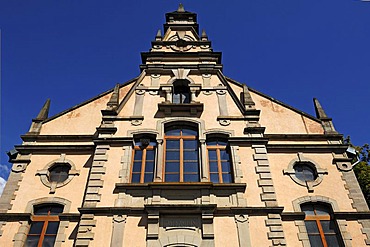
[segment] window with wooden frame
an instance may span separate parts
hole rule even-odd
[[[330,206],[324,204],[314,203],[308,203],[301,205],[301,209],[305,214],[305,224],[307,232],[311,246],[320,247],[340,247],[344,246],[336,223],[332,216],[332,211]]]
[[[164,179],[165,182],[200,182],[199,161],[199,150],[198,133],[197,129],[190,126],[172,125],[166,129],[164,139],[164,163],[163,167]]]
[[[206,144],[207,147],[209,171],[210,173],[210,181],[216,183],[233,183],[232,174],[231,161],[228,147],[226,139],[216,137],[207,139]]]
[[[190,82],[187,80],[180,79],[182,80],[176,80],[173,84],[173,98],[172,103],[177,104],[191,103],[191,95],[189,85]]]
[[[34,206],[34,213],[31,218],[32,222],[27,237],[25,244],[25,247],[41,247],[54,246],[59,226],[59,214],[63,212],[64,205],[54,204],[42,204],[40,205]]]
[[[155,166],[156,148],[156,143],[154,139],[148,138],[143,138],[135,140],[135,144],[133,150],[133,156],[131,170],[131,180],[130,178],[131,183],[147,183],[153,181]]]

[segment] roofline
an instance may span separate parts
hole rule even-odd
[[[252,92],[269,99],[274,102],[283,106],[289,109],[315,121],[321,123],[321,120],[309,114],[294,107],[280,101],[272,97],[252,88],[251,89],[248,85],[248,89]],[[229,80],[233,83],[239,86],[243,86],[244,84],[237,81],[231,78],[225,76],[227,80]]]
[[[43,123],[43,124],[55,119],[69,112],[87,104],[95,100],[112,92],[113,92],[114,88],[111,89],[100,94],[92,98],[74,106],[65,110],[50,117],[41,122]],[[132,79],[121,84],[120,83],[120,88],[124,86],[128,85],[136,81],[138,77],[136,77]]]

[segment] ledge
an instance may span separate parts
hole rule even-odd
[[[159,111],[164,113],[166,116],[170,116],[173,112],[181,112],[187,114],[189,114],[191,116],[197,116],[203,112],[204,105],[203,104],[203,103],[196,102],[190,103],[181,104],[177,104],[162,102],[164,103],[159,103],[158,106]]]
[[[150,183],[116,183],[115,190],[114,188],[114,193],[117,193],[123,190],[128,190],[126,189],[135,190],[151,190],[155,189],[174,190],[188,190],[211,189],[215,189],[219,191],[222,190],[238,190],[244,192],[247,185],[244,183],[229,183],[225,184],[221,183],[203,182],[154,182]]]
[[[347,145],[335,144],[267,144],[267,148],[268,152],[297,152],[301,151],[308,152],[318,152],[325,153],[330,152],[339,153],[343,153],[347,150]]]
[[[21,135],[22,140],[27,142],[28,141],[46,141],[50,142],[55,141],[53,142],[64,141],[74,141],[83,142],[92,141],[93,137],[93,135],[34,135],[24,134],[26,135]]]
[[[271,139],[269,140],[275,141],[284,140],[282,141],[291,140],[289,141],[297,140],[301,141],[302,140],[312,141],[315,140],[319,141],[336,140],[342,140],[343,136],[344,135],[338,134],[265,134],[265,137]]]
[[[33,152],[37,151],[41,152],[45,152],[47,153],[53,151],[72,151],[79,152],[90,151],[94,150],[94,146],[92,143],[91,145],[85,144],[80,145],[76,144],[78,145],[16,145],[15,148],[18,151],[22,153],[22,151],[28,153],[32,151]]]

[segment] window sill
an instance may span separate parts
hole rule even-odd
[[[191,116],[200,116],[200,115],[203,111],[203,103],[195,102],[191,103],[177,104],[176,104],[164,102],[158,104],[158,105],[159,112],[163,112],[165,116],[173,115],[171,114],[176,113],[186,116],[188,115]]]
[[[180,190],[178,189],[185,190],[194,190],[205,189],[228,190],[235,190],[239,192],[244,192],[247,185],[244,183],[223,183],[201,182],[152,182],[150,183],[116,183],[114,193],[118,193],[127,189],[134,190],[143,190],[156,189],[173,190],[173,189]]]

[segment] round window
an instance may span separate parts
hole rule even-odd
[[[312,181],[316,180],[317,176],[316,170],[309,165],[304,163],[296,163],[298,164],[294,165],[295,175],[297,178],[303,181]]]
[[[68,178],[71,167],[67,165],[63,164],[58,164],[56,165],[55,165],[49,169],[49,181],[52,182],[60,183],[65,181]]]

